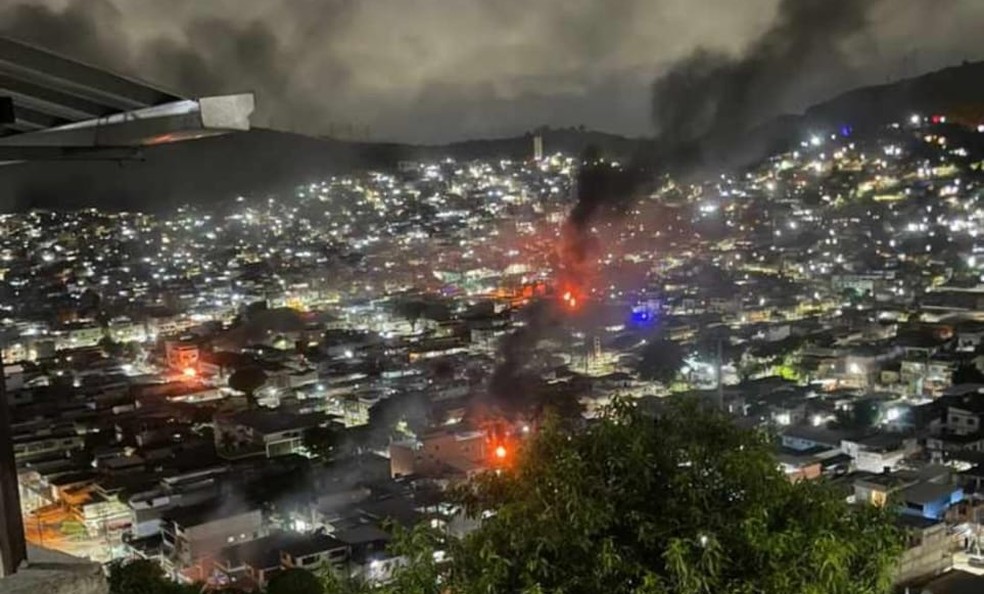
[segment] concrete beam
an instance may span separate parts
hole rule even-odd
[[[250,127],[250,118],[255,106],[252,93],[179,101],[167,104],[59,126],[50,129],[0,138],[0,147],[114,148],[150,146],[199,138],[238,131],[248,131]]]
[[[28,79],[34,84],[91,98],[98,98],[116,109],[130,110],[172,102],[179,99],[177,96],[136,81],[92,67],[12,39],[0,37],[0,71],[19,79]]]

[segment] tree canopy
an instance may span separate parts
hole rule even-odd
[[[267,377],[266,373],[259,367],[251,366],[236,370],[228,379],[228,383],[230,387],[245,394],[250,408],[255,407],[255,392],[266,383]]]
[[[847,408],[836,411],[835,417],[834,426],[838,428],[850,430],[865,430],[869,429],[878,421],[880,410],[879,405],[870,400],[859,400],[854,402]]]
[[[303,439],[305,447],[314,455],[326,461],[331,460],[339,443],[339,436],[338,431],[329,426],[323,427],[313,427],[305,431]]]
[[[324,579],[325,594],[372,592],[410,594],[521,592],[672,594],[877,594],[887,592],[903,540],[890,509],[846,504],[843,495],[821,481],[790,482],[778,468],[771,446],[762,434],[737,427],[730,419],[693,401],[671,399],[655,418],[619,399],[597,420],[580,429],[548,417],[538,434],[522,444],[508,467],[481,476],[455,491],[454,498],[471,516],[483,518],[479,528],[459,540],[423,524],[410,531],[398,531],[390,551],[404,561],[391,582],[374,590],[353,580]]]
[[[462,539],[441,540],[424,525],[396,538],[396,552],[408,560],[393,582],[377,590],[384,593],[592,592],[674,594],[877,594],[890,590],[892,570],[902,549],[902,538],[889,509],[848,505],[841,494],[823,483],[803,481],[793,484],[778,470],[771,448],[762,435],[739,428],[719,413],[700,408],[697,404],[674,401],[657,420],[618,402],[598,423],[574,432],[564,424],[548,421],[539,435],[524,445],[511,469],[483,476],[457,495],[470,513],[487,516],[479,528]],[[353,583],[333,581],[325,591],[338,594],[369,591]],[[450,560],[443,564],[434,561],[436,550],[446,551]]]
[[[459,592],[562,592],[733,593],[767,592],[776,594],[871,593],[887,591],[901,542],[890,511],[867,506],[851,508],[835,490],[816,482],[791,483],[779,470],[766,438],[738,427],[721,414],[700,408],[697,404],[673,402],[659,419],[650,418],[624,403],[616,404],[604,419],[583,431],[569,432],[551,424],[524,448],[513,471],[483,476],[465,502],[473,513],[491,509],[493,515],[454,548],[451,578]]]
[[[139,559],[127,562],[115,562],[109,565],[108,582],[109,594],[191,594],[199,590],[191,586],[181,585],[168,579],[159,564],[150,560]]]
[[[685,354],[681,346],[672,341],[664,339],[650,341],[642,350],[641,358],[635,369],[643,380],[656,381],[666,384],[672,382],[683,365]]]
[[[964,363],[957,367],[952,374],[952,384],[961,384],[984,383],[984,374],[972,363]]]
[[[326,588],[318,577],[311,573],[302,569],[288,569],[279,573],[272,578],[268,584],[266,590],[267,594],[323,594]]]

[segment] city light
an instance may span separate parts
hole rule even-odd
[[[562,413],[564,433],[576,441],[622,406],[661,409],[681,393],[720,408],[722,421],[773,435],[777,464],[792,483],[845,475],[844,484],[923,465],[961,451],[982,425],[951,421],[949,413],[910,415],[911,406],[971,407],[974,358],[984,321],[981,234],[984,229],[984,151],[969,133],[984,129],[951,116],[943,138],[943,118],[907,112],[886,115],[895,125],[873,126],[860,121],[801,136],[738,172],[704,171],[685,177],[647,171],[641,184],[622,189],[571,239],[570,224],[589,184],[579,155],[559,153],[538,160],[474,154],[430,157],[430,148],[409,162],[305,177],[301,185],[149,212],[31,211],[0,214],[0,325],[12,337],[2,345],[16,427],[26,515],[43,508],[61,524],[32,538],[103,561],[139,555],[137,532],[154,533],[133,514],[156,501],[196,501],[237,488],[244,475],[214,469],[249,468],[248,479],[290,476],[301,456],[319,481],[289,481],[297,500],[311,505],[280,514],[254,513],[257,526],[231,529],[220,550],[285,530],[300,542],[335,542],[327,533],[370,524],[380,539],[387,529],[365,511],[453,505],[437,487],[485,472],[506,476],[536,445],[549,414]],[[324,500],[348,491],[349,469],[373,459],[373,481],[396,477],[390,487],[358,492],[360,512]],[[83,489],[52,493],[48,465],[65,471],[65,460],[87,470]],[[136,495],[103,497],[138,464],[153,475]],[[399,565],[381,551],[358,570],[382,578]],[[632,166],[627,154],[604,154],[596,160],[606,168]],[[691,545],[720,546],[714,535],[693,529]],[[679,467],[699,471],[706,461],[680,460]]]

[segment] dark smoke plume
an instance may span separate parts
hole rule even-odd
[[[530,406],[529,398],[531,389],[540,381],[539,370],[535,364],[537,344],[556,330],[560,322],[560,312],[555,303],[549,299],[532,303],[523,313],[526,323],[501,339],[498,348],[498,362],[489,382],[489,398],[479,398],[481,404],[493,409],[497,415],[513,416]]]
[[[533,303],[522,312],[526,323],[501,340],[498,350],[498,363],[489,382],[488,398],[476,403],[494,409],[495,414],[513,417],[536,408],[544,361],[538,356],[537,347],[540,342],[556,334],[566,317],[573,314],[589,297],[602,241],[592,228],[601,221],[621,218],[629,206],[634,203],[646,178],[645,170],[640,163],[624,168],[605,162],[593,151],[588,151],[583,159],[574,188],[576,202],[563,225],[557,252],[557,266],[553,297]]]
[[[818,71],[842,76],[851,70],[842,46],[848,39],[867,30],[871,10],[882,0],[781,0],[775,22],[740,55],[734,56],[700,48],[656,80],[653,85],[652,113],[660,151],[670,159],[714,161],[729,158],[728,153],[740,149],[743,134],[786,109],[791,92],[806,81],[807,73]]]
[[[866,29],[870,9],[878,0],[782,0],[775,23],[738,58],[701,49],[677,64],[653,84],[653,114],[659,154],[665,162],[659,166],[692,167],[701,160],[722,158],[721,153],[734,149],[742,134],[765,118],[779,113],[788,92],[800,79],[803,70],[816,66],[815,60],[841,61],[840,44],[849,36]],[[636,163],[625,169],[613,168],[589,154],[583,161],[576,185],[577,201],[563,227],[559,253],[560,264],[555,284],[559,293],[576,295],[579,300],[586,296],[599,251],[599,239],[592,229],[596,221],[607,215],[617,215],[634,200],[644,177],[642,164]],[[530,323],[504,339],[499,349],[500,362],[490,383],[491,396],[506,403],[530,384],[532,371],[528,367],[537,343],[563,318],[556,301],[549,301],[530,312]]]
[[[593,150],[589,150],[583,159],[575,185],[576,202],[564,224],[559,249],[559,277],[556,283],[559,291],[573,291],[584,297],[589,286],[601,242],[592,227],[600,220],[621,218],[628,207],[634,203],[641,185],[645,179],[644,163],[635,161],[627,167],[616,166],[599,159]]]

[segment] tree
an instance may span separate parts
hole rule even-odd
[[[426,523],[422,523],[410,529],[403,528],[396,523],[387,526],[393,534],[393,538],[388,547],[388,551],[394,558],[402,560],[400,567],[393,572],[390,580],[384,583],[368,584],[360,578],[341,577],[329,570],[324,572],[322,579],[325,594],[442,594],[448,591],[441,586],[447,580],[446,571],[449,567],[442,564],[435,553],[446,544],[444,534],[438,529],[432,528]]]
[[[122,348],[123,352],[122,355],[125,359],[133,361],[137,359],[141,356],[141,346],[137,343],[132,341],[123,343]]]
[[[288,569],[279,573],[271,579],[267,587],[266,594],[325,594],[325,588],[321,581],[312,573],[302,569]]]
[[[659,418],[650,418],[623,402],[616,402],[600,420],[577,432],[548,420],[540,434],[525,444],[511,470],[481,476],[459,495],[470,515],[486,517],[479,528],[461,540],[420,546],[448,552],[452,561],[440,572],[441,590],[455,592],[606,592],[617,593],[745,594],[763,592],[780,594],[885,593],[891,585],[891,574],[903,544],[890,510],[866,505],[851,506],[829,485],[810,481],[790,482],[778,469],[769,443],[759,434],[735,426],[727,417],[691,401],[671,401]],[[405,571],[429,572],[428,557],[417,552]],[[435,592],[433,587],[420,586],[403,592]]]
[[[118,358],[122,357],[125,353],[123,345],[115,340],[107,334],[105,335],[99,340],[98,345],[107,357]]]
[[[267,377],[264,371],[258,367],[244,367],[234,372],[229,378],[228,382],[230,387],[238,391],[245,393],[249,407],[254,409],[256,405],[255,392],[266,383]]]
[[[417,322],[422,318],[438,321],[447,321],[451,316],[450,308],[445,301],[433,298],[408,298],[397,301],[394,305],[393,309],[396,314],[405,318],[410,322],[412,331],[415,331]]]
[[[641,379],[648,381],[658,381],[664,384],[668,384],[673,381],[683,364],[684,360],[684,350],[675,342],[664,339],[659,339],[650,342],[642,349],[641,358],[636,367],[638,373]]]
[[[408,429],[415,433],[422,431],[431,425],[429,402],[425,394],[418,392],[410,392],[390,396],[377,402],[369,409],[368,418],[368,425],[376,436],[385,439],[380,443],[371,444],[383,447],[387,445],[389,436],[394,433],[398,426],[405,422]]]
[[[317,427],[309,428],[304,434],[304,446],[313,454],[326,461],[331,460],[334,454],[335,449],[338,444],[338,433],[330,427]]]
[[[397,302],[394,307],[395,313],[405,318],[411,325],[411,332],[415,332],[417,322],[423,314],[426,308],[426,303],[418,299],[402,300]]]
[[[115,561],[109,565],[108,583],[109,587],[109,594],[188,594],[197,593],[201,590],[200,586],[179,584],[167,578],[160,565],[150,560],[140,559],[127,562]]]
[[[965,363],[956,368],[952,375],[952,383],[956,385],[961,384],[984,384],[984,374],[976,366],[971,363]]]
[[[871,428],[878,420],[880,410],[878,405],[874,402],[869,400],[859,400],[852,403],[850,407],[846,409],[836,411],[835,416],[834,425],[839,428],[851,430],[865,430]]]
[[[137,560],[128,563],[116,562],[110,565],[108,579],[110,594],[158,594],[166,591],[165,585],[167,581],[160,565],[148,560]]]
[[[234,434],[227,432],[223,432],[220,437],[220,447],[222,451],[227,454],[234,453],[238,448],[238,444],[234,435]]]

